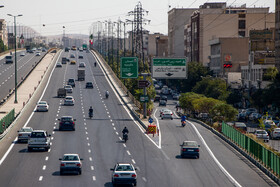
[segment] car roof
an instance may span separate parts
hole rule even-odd
[[[71,156],[69,155],[74,156],[80,156],[78,154],[74,153],[68,153],[63,155],[64,156]]]

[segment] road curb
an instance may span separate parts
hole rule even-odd
[[[280,185],[280,179],[259,162],[251,156],[245,151],[242,149],[237,145],[225,136],[219,132],[215,129],[211,127],[203,122],[199,120],[191,118],[187,118],[189,119],[187,120],[198,123],[204,127],[208,129],[213,133],[223,140],[231,146],[245,157],[252,163],[268,176],[271,179],[276,183],[279,185]],[[180,113],[177,112],[177,113],[180,117]]]
[[[100,58],[100,55],[94,50],[95,53],[91,53],[100,61],[101,61],[102,59],[102,63],[100,62],[100,66],[102,68],[111,84],[116,92],[130,112],[130,113],[139,123],[146,131],[147,127],[138,116],[138,114],[135,114],[135,113],[128,105],[122,97],[121,94],[120,94],[115,86],[109,76],[105,70],[104,65],[103,67],[103,63],[106,63],[103,58]],[[96,52],[97,54],[97,55],[95,54]]]

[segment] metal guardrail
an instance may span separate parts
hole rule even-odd
[[[11,125],[15,118],[15,109],[12,109],[11,111],[0,120],[0,134],[1,134]]]
[[[222,133],[227,137],[233,142],[243,148],[249,155],[254,157],[254,158],[259,160],[264,166],[272,170],[274,174],[276,174],[279,178],[280,174],[280,157],[271,151],[267,149],[257,142],[251,138],[243,134],[237,130],[233,127],[223,122],[222,125]]]

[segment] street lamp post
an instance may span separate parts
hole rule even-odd
[[[17,44],[16,38],[17,40],[16,35],[16,17],[18,17],[22,16],[22,14],[16,15],[18,16],[13,16],[12,14],[8,14],[6,15],[14,17],[14,28],[15,34],[14,32],[15,39],[15,43],[14,41],[15,47],[15,98],[14,103],[18,103],[17,98],[17,56],[16,52]]]

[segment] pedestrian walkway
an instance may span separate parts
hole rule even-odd
[[[46,54],[44,58],[42,60],[35,68],[32,72],[17,90],[17,99],[18,103],[14,103],[15,99],[15,94],[12,95],[4,104],[0,106],[0,119],[1,119],[8,113],[13,109],[15,109],[15,115],[19,114],[30,99],[38,87],[48,69],[51,65],[53,62],[54,54],[52,53],[50,54]]]

